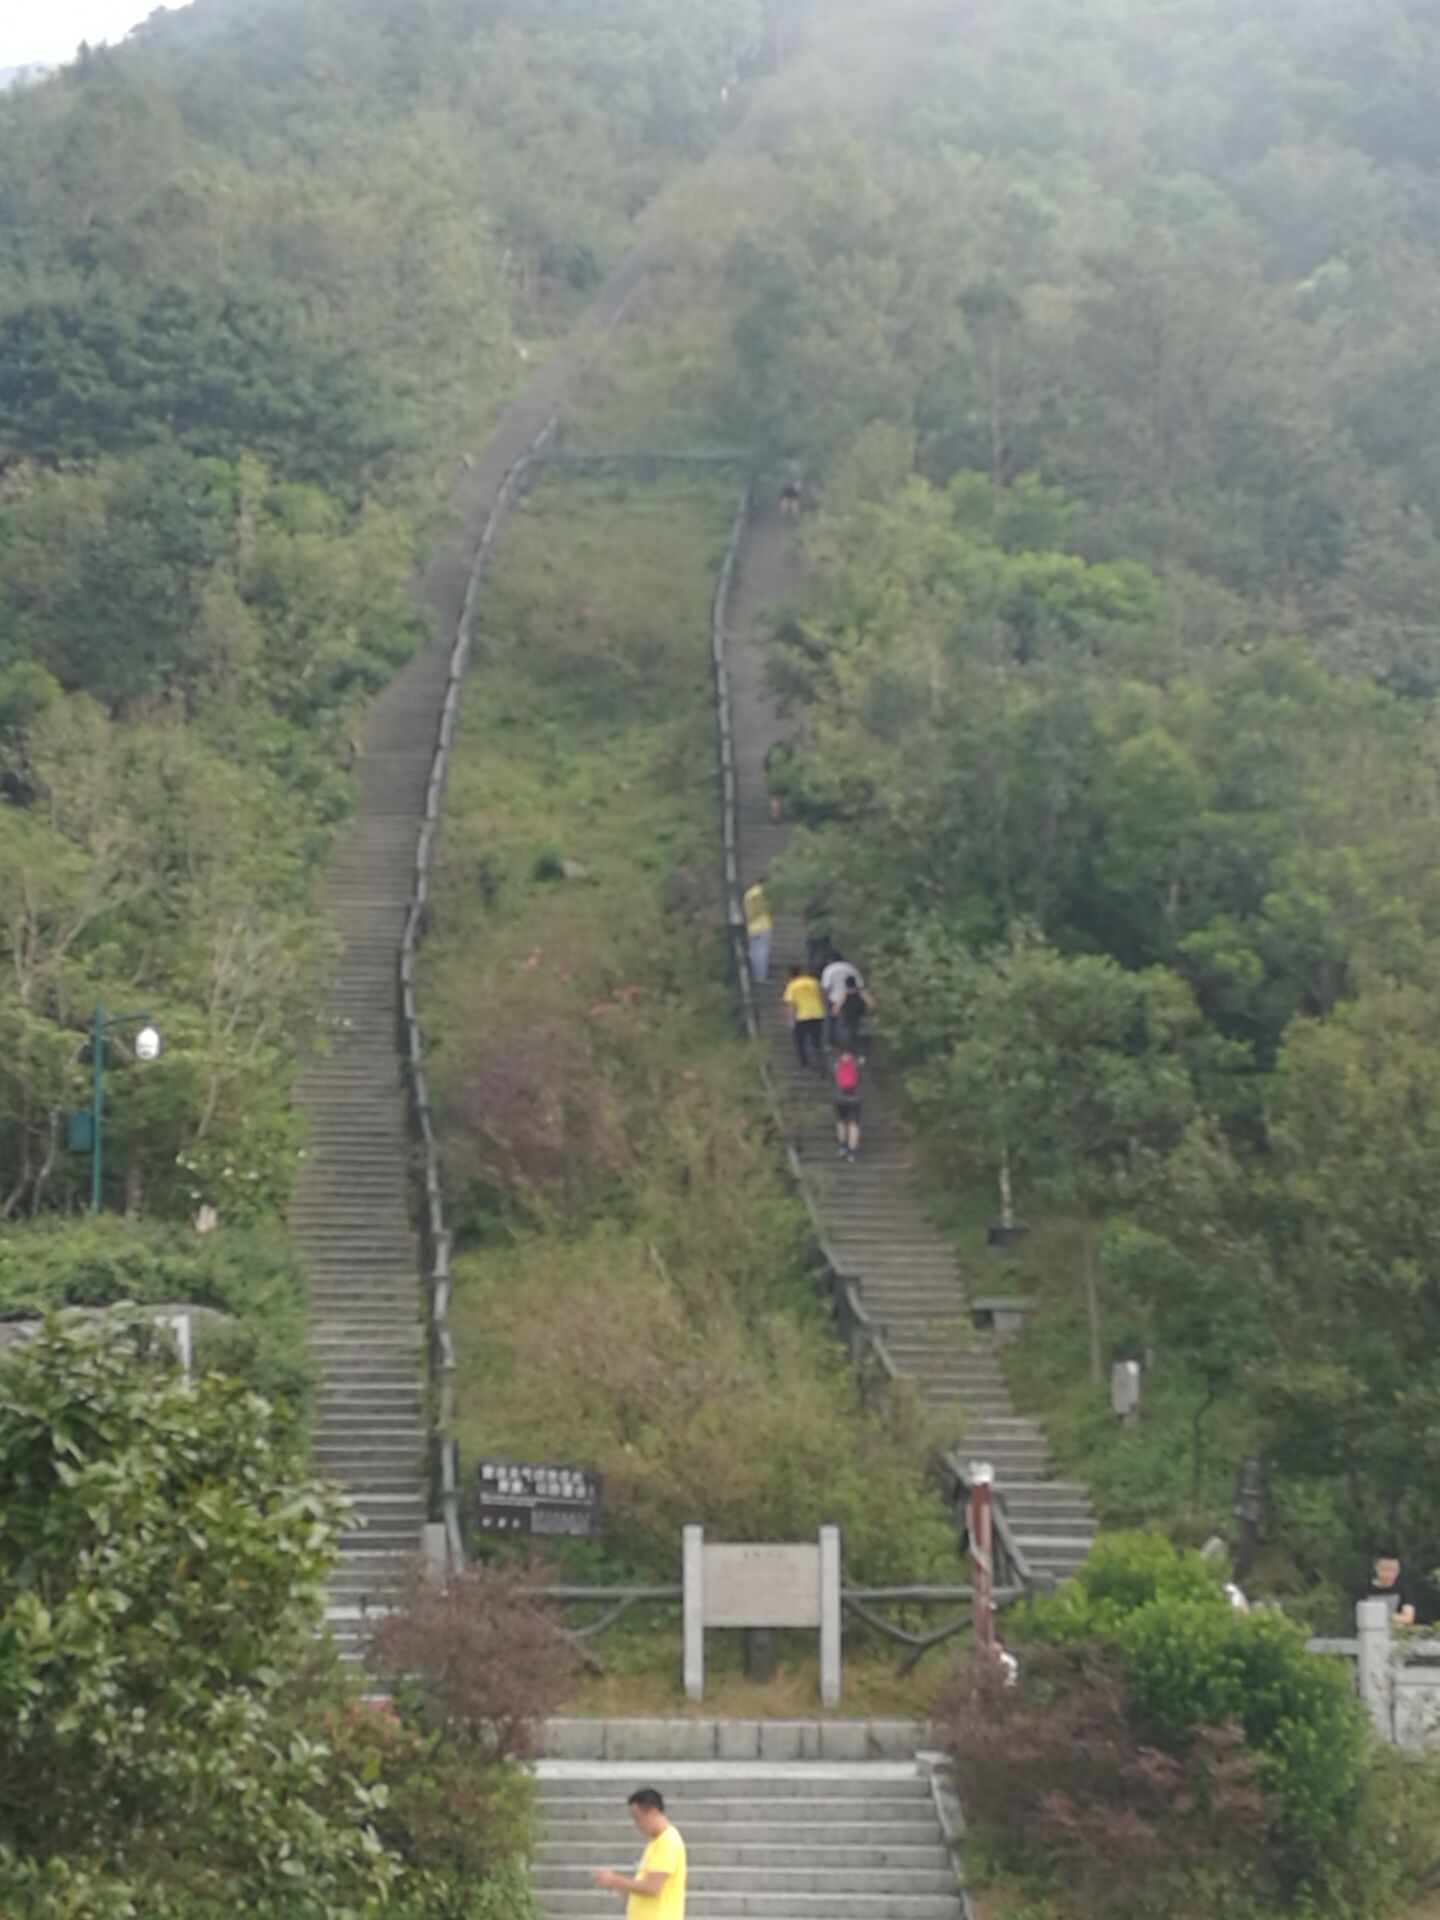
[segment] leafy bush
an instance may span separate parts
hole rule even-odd
[[[1044,1868],[1088,1908],[1110,1915],[1234,1916],[1251,1912],[1275,1879],[1268,1853],[1269,1806],[1238,1728],[1232,1724],[1196,1728],[1186,1739],[1163,1747],[1147,1741],[1137,1729],[1125,1682],[1114,1660],[1092,1648],[1037,1648],[1025,1654],[1022,1686],[1006,1688],[993,1662],[974,1660],[959,1674],[940,1716],[967,1819],[979,1824],[1006,1864],[1026,1875]]]
[[[301,1864],[314,1891],[314,1912],[383,1886],[387,1874],[365,1846],[364,1794],[343,1826],[316,1820],[311,1803],[324,1778],[324,1751],[309,1742],[277,1742],[271,1713],[279,1675],[313,1633],[343,1510],[331,1495],[301,1478],[263,1399],[215,1375],[185,1384],[141,1328],[129,1342],[109,1328],[57,1320],[0,1363],[0,1591],[0,1839],[37,1861],[133,1860],[143,1873],[150,1849],[172,1856],[175,1878],[203,1900],[225,1885],[258,1907],[291,1884],[287,1858]]]
[[[1271,1830],[1279,1859],[1296,1884],[1310,1880],[1349,1855],[1365,1784],[1368,1728],[1342,1664],[1307,1653],[1302,1630],[1275,1612],[1237,1613],[1223,1592],[1221,1574],[1195,1554],[1178,1551],[1159,1535],[1101,1536],[1071,1582],[1055,1596],[1035,1603],[1016,1621],[1021,1633],[1061,1647],[1101,1647],[1124,1679],[1137,1735],[1167,1750],[1178,1750],[1208,1727],[1238,1726],[1272,1810]]]
[[[1087,1638],[1106,1639],[1137,1611],[1157,1602],[1223,1602],[1222,1580],[1215,1566],[1198,1554],[1179,1551],[1163,1534],[1153,1531],[1099,1534],[1073,1578],[1022,1616],[1028,1636],[1070,1645]]]
[[[196,1345],[199,1365],[237,1375],[257,1391],[302,1415],[309,1407],[312,1379],[306,1348],[303,1279],[293,1250],[278,1232],[224,1228],[203,1237],[186,1228],[102,1215],[62,1221],[41,1221],[0,1236],[0,1321],[60,1307],[108,1307],[127,1300],[138,1305],[185,1303],[212,1308],[232,1317],[229,1325],[202,1325]]]
[[[382,1912],[419,1920],[472,1920],[475,1913],[533,1916],[516,1861],[531,1843],[530,1783],[505,1756],[440,1727],[418,1728],[364,1703],[317,1628],[344,1508],[330,1492],[303,1477],[290,1442],[265,1402],[233,1380],[182,1381],[143,1321],[123,1330],[56,1316],[35,1340],[0,1358],[0,1845],[0,1910],[17,1920],[219,1920],[239,1908],[279,1920],[370,1920]],[[477,1720],[503,1719],[515,1694],[506,1654],[528,1673],[536,1662],[515,1637],[513,1611],[490,1631],[482,1691],[468,1673],[466,1698]]]
[[[545,1605],[521,1591],[527,1574],[495,1566],[478,1566],[454,1573],[440,1586],[417,1573],[399,1606],[379,1619],[371,1637],[371,1655],[376,1671],[410,1702],[424,1723],[470,1743],[487,1756],[502,1761],[532,1754],[540,1722],[562,1703],[575,1666],[556,1619]]]

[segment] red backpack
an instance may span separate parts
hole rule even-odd
[[[841,1056],[834,1069],[834,1082],[837,1093],[843,1096],[853,1096],[859,1089],[859,1073],[858,1066],[853,1056],[847,1054]]]

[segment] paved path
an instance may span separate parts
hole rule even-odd
[[[881,1327],[900,1370],[916,1379],[928,1404],[954,1413],[954,1437],[964,1454],[991,1459],[1014,1531],[1036,1573],[1058,1577],[1073,1571],[1095,1528],[1084,1490],[1051,1475],[1040,1425],[1015,1413],[991,1339],[970,1328],[964,1284],[954,1255],[917,1199],[912,1150],[890,1102],[871,1079],[864,1089],[864,1132],[860,1160],[852,1167],[837,1160],[828,1079],[817,1072],[801,1073],[779,1001],[787,966],[805,955],[804,928],[783,914],[777,920],[771,982],[759,995],[759,1014],[798,1147],[811,1178],[832,1246],[844,1270],[861,1277],[864,1302]],[[728,614],[728,644],[738,795],[738,836],[743,886],[784,850],[789,829],[770,820],[763,762],[785,729],[766,685],[762,615],[801,587],[794,542],[772,513],[762,513],[752,524],[742,547]]]

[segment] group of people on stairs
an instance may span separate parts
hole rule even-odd
[[[861,1077],[865,1064],[865,1017],[874,1005],[861,972],[826,939],[813,941],[806,962],[791,964],[781,998],[790,1022],[800,1068],[828,1075],[833,1093],[838,1156],[853,1165],[860,1149],[862,1113]],[[751,981],[758,987],[769,983],[774,922],[762,874],[745,890],[743,905]]]

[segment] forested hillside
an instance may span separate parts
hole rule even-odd
[[[776,671],[794,706],[791,803],[810,831],[789,882],[884,967],[888,1027],[941,1188],[977,1235],[1004,1157],[1032,1238],[1016,1275],[1045,1306],[1015,1370],[1114,1521],[1159,1518],[1196,1535],[1225,1524],[1239,1454],[1263,1452],[1270,1472],[1271,1580],[1338,1593],[1386,1536],[1418,1572],[1440,1566],[1434,1487],[1440,1456],[1433,1144],[1440,1121],[1440,1002],[1436,998],[1440,531],[1433,314],[1440,287],[1440,149],[1426,100],[1440,66],[1440,19],[1429,5],[1010,1],[927,22],[926,64],[868,124],[811,129],[752,175],[727,248],[695,264],[734,321],[718,392],[772,456],[801,460],[825,510],[810,535],[815,591],[777,635]],[[1151,1363],[1140,1431],[1116,1433],[1099,1383],[1122,1355]]]
[[[64,1112],[82,1102],[88,1067],[79,1057],[91,1006],[145,1001],[168,1040],[163,1074],[112,1073],[109,1202],[173,1218],[208,1200],[231,1222],[271,1217],[283,1203],[301,1142],[288,1103],[289,1064],[308,1031],[323,940],[311,880],[347,801],[354,715],[422,636],[406,583],[462,450],[620,251],[633,218],[680,161],[702,150],[721,127],[722,89],[755,41],[751,10],[709,0],[684,5],[291,0],[205,1],[0,102],[0,732],[6,805],[0,811],[0,1215],[11,1220],[72,1205],[88,1172],[64,1152]]]
[[[764,501],[782,463],[804,472],[800,601],[775,611],[771,669],[791,734],[766,771],[795,831],[771,892],[861,959],[878,1003],[872,1074],[902,1096],[933,1203],[980,1294],[1023,1292],[1032,1311],[1005,1363],[1013,1401],[1110,1527],[1075,1582],[1015,1621],[1021,1685],[961,1688],[951,1731],[1014,1912],[1084,1920],[1392,1912],[1433,1877],[1434,1771],[1386,1772],[1343,1670],[1305,1652],[1307,1624],[1347,1624],[1350,1585],[1377,1549],[1399,1547],[1425,1617],[1440,1611],[1440,888],[1433,849],[1440,820],[1440,7],[1430,0],[203,0],[0,100],[0,1317],[62,1305],[207,1303],[191,1378],[144,1317],[54,1321],[0,1360],[0,1909],[42,1918],[528,1920],[523,1728],[574,1687],[549,1618],[492,1566],[392,1615],[383,1713],[340,1672],[318,1631],[342,1510],[308,1474],[304,1278],[279,1226],[306,1141],[292,1095],[298,1061],[324,1047],[322,866],[353,803],[364,705],[431,636],[415,580],[455,533],[449,497],[467,461],[650,215],[657,271],[575,389],[574,443],[742,448]],[[841,1518],[854,1579],[950,1577],[955,1521],[921,1479],[943,1433],[904,1390],[870,1393],[818,1306],[810,1240],[734,1029],[716,840],[706,607],[733,510],[729,480],[652,461],[536,483],[485,583],[421,982],[445,1177],[464,1472],[497,1446],[604,1472],[604,1528],[555,1557],[587,1578],[664,1579],[685,1518],[758,1540]],[[67,1120],[88,1103],[95,1007],[154,1019],[164,1057],[107,1050],[104,1219]],[[1246,1454],[1264,1464],[1252,1617],[1184,1545],[1234,1528],[1234,1476]],[[636,1618],[594,1703],[673,1703],[674,1633]],[[1105,1387],[1113,1360],[1142,1363],[1139,1422],[1118,1426]],[[878,1700],[929,1715],[931,1680],[882,1673]],[[998,1259],[981,1249],[1004,1192],[1025,1234]],[[377,1393],[353,1300],[361,1440]],[[874,1644],[853,1630],[847,1686],[875,1687]]]
[[[568,1679],[553,1627],[495,1583],[474,1588],[463,1696],[412,1692],[436,1650],[401,1638],[383,1711],[338,1664],[321,1616],[346,1509],[310,1472],[305,1282],[278,1226],[306,1140],[291,1096],[296,1062],[325,1041],[318,990],[332,941],[317,883],[352,803],[364,703],[430,635],[414,581],[451,526],[447,499],[466,457],[627,245],[637,214],[725,128],[724,90],[756,43],[750,9],[707,1],[448,5],[442,0],[200,0],[0,105],[0,1320],[126,1301],[198,1303],[195,1368],[185,1375],[143,1314],[54,1321],[0,1353],[0,1903],[13,1920],[206,1920],[237,1908],[267,1920],[527,1920],[531,1790],[514,1755]],[[90,1103],[88,1036],[96,1003],[120,1016],[142,1008],[164,1034],[164,1055],[143,1065],[122,1024],[105,1052],[105,1219],[82,1221],[92,1161],[70,1150],[69,1113]],[[220,1218],[202,1239],[188,1223],[203,1204]]]

